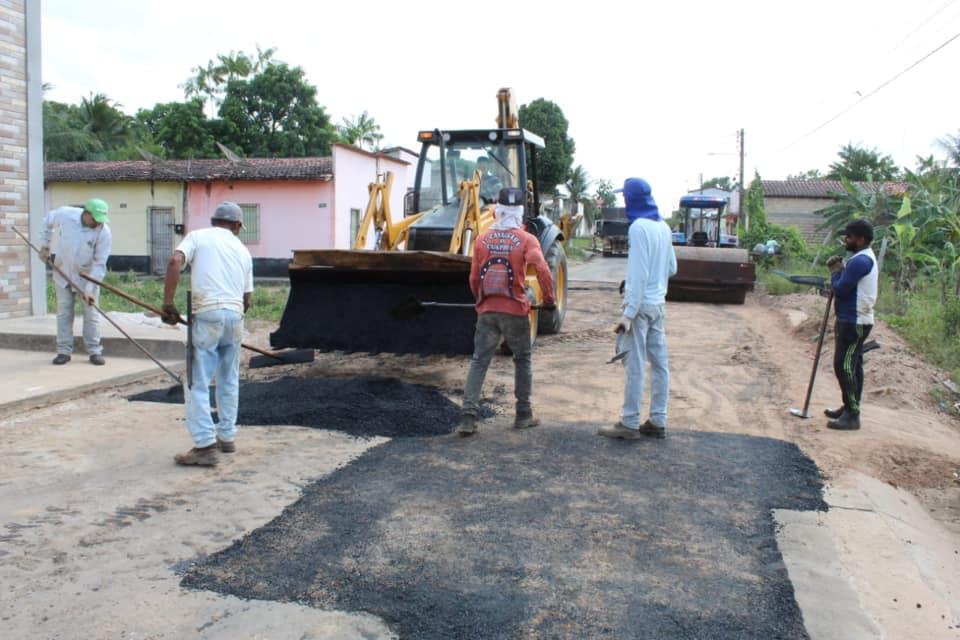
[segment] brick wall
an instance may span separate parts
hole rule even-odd
[[[797,227],[808,242],[822,242],[824,232],[816,230],[824,221],[823,217],[814,212],[834,204],[834,200],[826,198],[804,198],[764,197],[764,203],[769,222],[780,225]]]
[[[14,225],[23,233],[28,234],[27,135],[26,33],[25,0],[0,0],[0,319],[28,315],[31,311],[31,291],[29,257],[28,250],[23,243],[9,228]]]

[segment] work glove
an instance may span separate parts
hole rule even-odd
[[[833,256],[826,261],[826,265],[832,273],[837,273],[843,271],[843,260],[841,256]]]
[[[632,320],[626,316],[622,316],[614,327],[614,333],[619,334],[624,334],[629,332],[631,328],[632,324]]]
[[[625,293],[625,287],[626,281],[622,279],[619,285],[619,294],[622,295]]]
[[[164,323],[171,325],[177,325],[180,318],[180,314],[177,308],[174,304],[169,304],[165,303],[162,307],[163,314],[161,318]]]
[[[539,310],[550,312],[556,311],[557,308],[555,302],[545,302],[539,306]]]
[[[51,256],[50,250],[48,246],[43,246],[40,250],[40,255],[39,253],[40,258],[44,263],[48,263],[50,259],[50,254]]]

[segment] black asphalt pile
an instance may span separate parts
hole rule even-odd
[[[471,440],[454,437],[392,440],[305,489],[303,497],[268,524],[188,570],[182,585],[248,598],[303,602],[325,609],[369,612],[384,619],[402,638],[551,638],[796,639],[808,637],[776,541],[771,509],[824,510],[821,478],[814,464],[793,445],[781,441],[730,434],[679,432],[662,441],[621,442],[595,437],[595,425],[558,425],[524,433],[487,423]]]
[[[242,425],[292,425],[335,430],[362,437],[382,436],[394,438],[436,436],[450,433],[460,418],[460,408],[435,388],[411,384],[390,378],[376,377],[330,378],[307,378],[286,377],[264,382],[245,381],[241,383],[238,423]],[[183,393],[173,393],[164,388],[130,396],[128,400],[176,403],[183,403]]]

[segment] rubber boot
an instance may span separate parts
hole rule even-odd
[[[474,435],[477,431],[477,417],[469,414],[464,414],[461,419],[456,431],[461,437],[468,437]]]
[[[860,430],[860,422],[859,413],[853,413],[845,411],[838,419],[829,421],[827,425],[829,429],[840,430]]]
[[[539,419],[535,418],[532,413],[518,413],[515,417],[514,428],[520,430],[532,428],[538,426],[540,423]]]

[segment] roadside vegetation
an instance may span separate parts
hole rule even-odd
[[[246,317],[252,320],[279,322],[290,287],[285,283],[264,283],[256,282],[251,305]],[[143,276],[131,271],[126,273],[116,272],[109,272],[104,281],[118,288],[128,294],[156,307],[162,306],[164,285],[162,278],[151,276]],[[133,313],[146,312],[143,308],[101,288],[99,306],[106,312],[112,311]],[[186,292],[189,288],[189,274],[182,277],[174,302],[183,315],[186,311]],[[52,278],[47,279],[47,304],[50,313],[55,313],[57,306]]]
[[[842,182],[844,191],[834,204],[820,212],[824,219],[823,230],[834,237],[853,218],[866,218],[874,224],[876,236],[873,247],[882,261],[879,298],[876,309],[878,316],[900,334],[913,349],[932,363],[949,371],[955,380],[960,380],[960,139],[960,134],[944,138],[940,143],[947,155],[947,161],[939,161],[931,157],[919,159],[915,169],[892,170],[889,158],[867,149],[842,148],[838,162],[831,166],[831,174]],[[744,204],[751,213],[751,231],[742,235],[742,245],[747,248],[772,237],[782,244],[783,254],[775,259],[760,259],[757,277],[769,294],[779,295],[806,290],[774,275],[773,270],[795,273],[827,275],[823,264],[828,256],[842,254],[841,243],[832,240],[821,246],[808,246],[796,231],[767,224],[765,213],[751,210],[759,202],[762,210],[762,191],[759,180],[755,178]],[[757,215],[763,222],[765,234],[753,225]],[[875,171],[887,182],[873,181]]]

